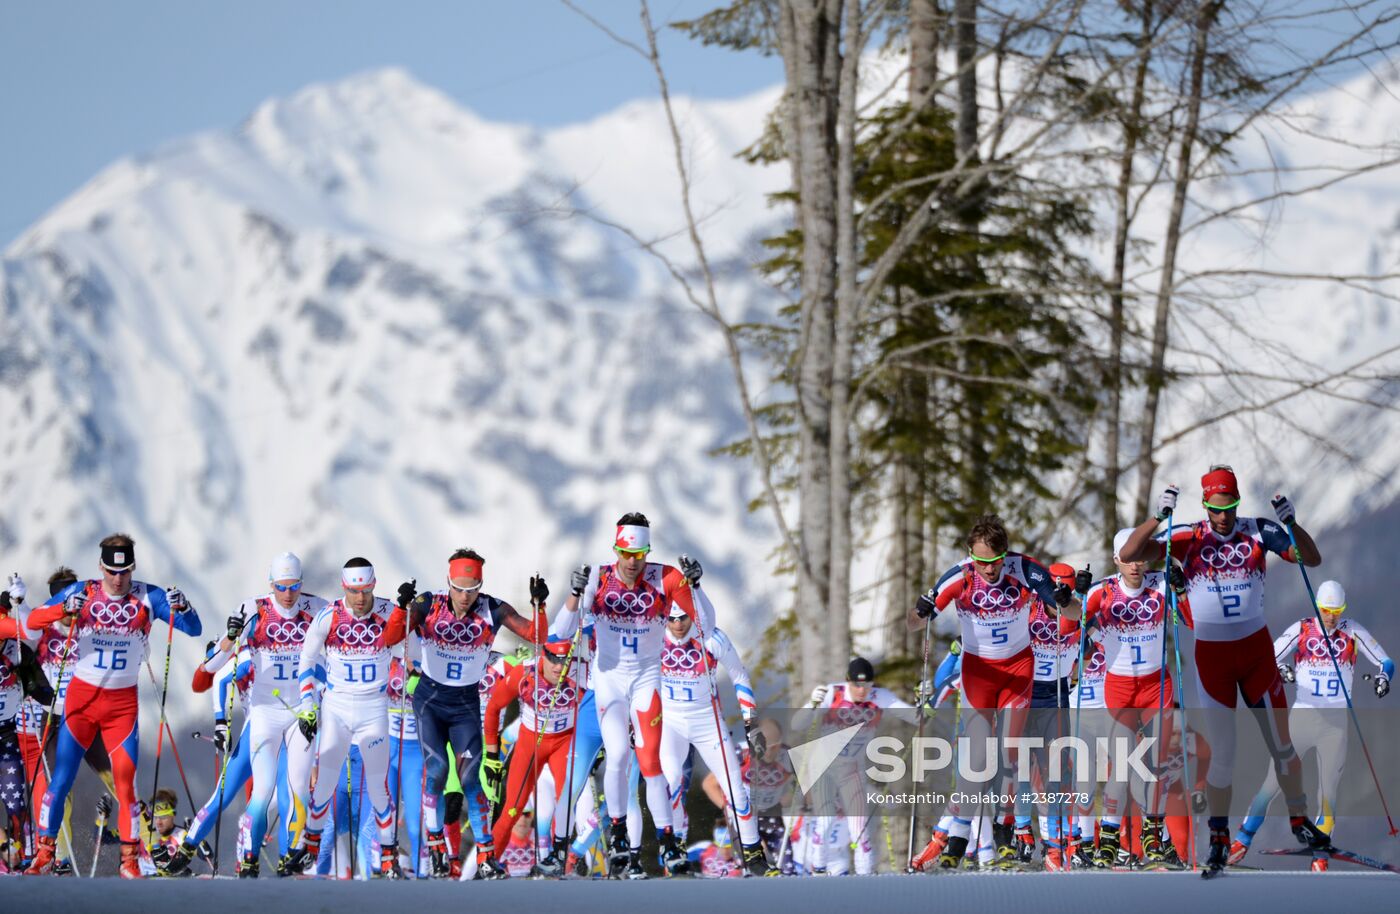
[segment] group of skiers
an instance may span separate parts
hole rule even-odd
[[[827,872],[875,872],[871,820],[859,770],[866,737],[844,748],[831,801],[803,816],[782,724],[758,717],[748,672],[701,585],[702,565],[683,554],[675,567],[652,561],[648,518],[633,512],[619,519],[608,563],[574,569],[563,604],[551,613],[546,581],[530,578],[528,613],[483,591],[485,558],[469,548],[450,554],[444,590],[420,592],[412,580],[385,599],[371,561],[353,557],[341,568],[341,595],[330,601],[304,592],[301,559],[284,552],[270,564],[268,592],[242,602],[209,647],[190,687],[212,696],[220,774],[212,795],[184,829],[175,825],[175,793],[161,787],[148,805],[137,798],[138,686],[156,619],[167,625],[156,769],[169,734],[165,711],[174,630],[198,638],[203,625],[183,593],[133,580],[136,544],[120,533],[101,540],[99,578],[80,582],[66,567],[49,578],[49,599],[30,609],[23,579],[12,575],[0,621],[0,794],[8,812],[2,865],[34,875],[65,870],[72,853],[60,853],[70,790],[84,758],[115,799],[121,876],[180,875],[221,840],[222,814],[247,796],[236,832],[240,877],[257,877],[277,802],[277,873],[463,878],[462,816],[474,837],[473,879],[586,874],[592,865],[613,878],[645,878],[639,793],[644,793],[665,874],[754,875]],[[1379,666],[1374,691],[1384,697],[1395,666],[1365,628],[1346,617],[1342,585],[1327,581],[1316,592],[1316,610],[1273,641],[1264,622],[1265,554],[1316,567],[1321,554],[1281,495],[1273,500],[1275,519],[1239,517],[1239,484],[1229,467],[1214,467],[1202,478],[1204,521],[1175,525],[1178,487],[1163,491],[1154,517],[1114,537],[1115,574],[1104,579],[1014,552],[999,518],[979,518],[967,538],[968,554],[917,601],[920,620],[954,610],[961,629],[954,650],[909,704],[875,683],[875,666],[855,657],[842,680],[814,690],[810,703],[825,730],[876,723],[886,711],[916,722],[958,698],[960,732],[972,738],[1064,725],[1063,708],[1105,709],[1107,737],[1161,736],[1155,784],[1132,797],[1127,781],[1052,784],[1043,755],[1032,759],[1044,790],[1075,790],[1084,801],[1039,810],[1044,867],[1181,866],[1191,858],[1192,813],[1209,812],[1208,873],[1242,860],[1274,794],[1283,793],[1296,840],[1318,851],[1313,868],[1324,870],[1347,731],[1332,726],[1291,726],[1283,681],[1298,681],[1299,707],[1346,706],[1358,653]],[[971,809],[952,801],[910,868],[957,868],[966,857],[990,867],[1023,866],[1034,856],[1032,810],[1011,804]],[[1233,843],[1226,816],[1234,770],[1234,707],[1255,707],[1274,763],[1267,781]],[[1166,626],[1191,626],[1204,733],[1170,723],[1182,694],[1168,667]],[[711,844],[687,853],[685,800],[696,755],[710,771],[702,786],[724,815]],[[730,675],[743,719],[744,740],[737,744],[724,721],[716,683],[720,667]],[[1299,750],[1316,749],[1322,773],[1315,817],[1304,794]],[[521,654],[494,650],[502,627],[525,644]],[[235,698],[244,711],[241,733],[229,736]],[[1000,762],[1008,778],[1018,759],[1010,751]]]

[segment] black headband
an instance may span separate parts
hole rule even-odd
[[[118,572],[125,571],[134,567],[134,547],[127,545],[120,546],[102,545],[101,550],[101,564],[107,571]]]

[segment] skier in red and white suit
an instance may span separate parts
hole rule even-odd
[[[1136,742],[1140,728],[1154,735],[1159,724],[1170,729],[1175,697],[1172,675],[1163,668],[1166,623],[1169,609],[1165,592],[1169,575],[1177,609],[1188,628],[1191,624],[1190,605],[1186,595],[1184,573],[1174,564],[1169,574],[1147,571],[1145,561],[1124,562],[1119,553],[1133,531],[1125,529],[1115,535],[1115,562],[1120,572],[1093,585],[1086,600],[1087,628],[1092,639],[1102,645],[1107,666],[1104,685],[1106,705],[1114,721],[1109,737]],[[1120,847],[1119,830],[1128,798],[1128,783],[1121,778],[1112,778],[1105,789],[1103,818],[1096,864],[1111,867]],[[1144,863],[1159,865],[1170,862],[1163,843],[1166,797],[1158,790],[1150,791],[1142,841]],[[1160,768],[1164,758],[1160,751],[1151,759]],[[1158,747],[1166,745],[1169,738],[1159,738]]]
[[[1207,792],[1211,837],[1206,869],[1216,873],[1227,864],[1230,842],[1228,815],[1235,751],[1234,711],[1241,696],[1249,707],[1267,712],[1256,716],[1286,798],[1292,830],[1299,842],[1318,848],[1330,845],[1330,839],[1307,818],[1301,764],[1291,740],[1284,686],[1275,663],[1273,645],[1265,620],[1264,597],[1266,554],[1271,551],[1288,561],[1316,567],[1322,560],[1314,540],[1295,522],[1295,510],[1287,498],[1277,494],[1272,501],[1278,521],[1237,517],[1240,489],[1232,468],[1215,465],[1201,479],[1206,520],[1170,529],[1171,555],[1182,562],[1195,624],[1195,655],[1199,696],[1206,709],[1206,735],[1212,750]],[[1124,561],[1158,561],[1165,558],[1167,533],[1156,534],[1157,526],[1174,512],[1179,491],[1173,484],[1160,495],[1156,515],[1135,528],[1119,552]],[[1297,543],[1295,550],[1285,527],[1291,527]]]
[[[986,740],[996,733],[998,712],[1005,712],[1000,728],[1004,736],[1016,737],[1021,734],[1032,695],[1035,665],[1028,622],[1033,602],[1038,599],[1049,611],[1074,621],[1080,612],[1071,586],[1054,583],[1046,567],[1027,556],[1009,551],[1009,538],[1000,517],[991,514],[977,519],[967,538],[968,557],[943,574],[933,589],[919,597],[915,610],[922,620],[953,607],[958,613],[962,651],[962,694],[970,713],[965,732],[971,751],[971,770],[984,770]],[[970,820],[950,804],[949,811],[955,818],[946,851],[952,859],[962,860],[970,832]],[[1017,856],[1009,825],[994,824],[999,862],[1014,862]],[[1009,750],[1003,764],[1015,769],[1017,752]],[[983,787],[995,790],[1003,778]],[[996,810],[998,821],[1006,808]]]
[[[611,826],[610,874],[617,876],[630,864],[631,852],[625,820],[628,805],[627,768],[632,747],[629,726],[635,734],[635,753],[667,870],[674,875],[689,868],[686,853],[678,844],[672,829],[669,791],[660,760],[662,725],[660,674],[665,620],[672,606],[679,606],[707,634],[714,630],[714,612],[703,592],[688,583],[700,577],[699,564],[682,556],[684,572],[672,566],[646,561],[651,548],[649,521],[643,514],[631,513],[619,519],[614,545],[617,562],[591,569],[584,565],[571,574],[571,594],[551,629],[559,638],[572,638],[579,625],[592,626],[596,644],[592,670],[592,684],[605,752],[604,795]]]
[[[338,785],[338,776],[353,744],[359,749],[363,767],[364,790],[371,804],[379,833],[382,875],[403,879],[397,857],[393,802],[389,789],[388,686],[393,646],[405,638],[404,614],[396,613],[398,625],[391,625],[391,601],[374,596],[375,570],[366,559],[351,558],[342,569],[343,596],[322,608],[305,631],[298,665],[301,699],[298,712],[307,739],[316,738],[308,822],[288,867],[297,870],[306,859],[315,860],[319,852],[322,832]],[[318,703],[315,685],[318,666],[324,669],[327,683]]]

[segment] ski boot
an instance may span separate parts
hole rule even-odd
[[[1095,868],[1102,869],[1112,869],[1117,865],[1121,850],[1119,840],[1119,830],[1117,826],[1101,825],[1098,848],[1093,854],[1092,863]]]
[[[936,866],[940,869],[956,869],[960,867],[965,857],[969,837],[947,836],[945,848],[940,852]]]
[[[451,869],[447,854],[446,842],[442,832],[428,832],[425,843],[429,854],[429,872],[432,879],[444,879],[449,878]]]
[[[1045,872],[1059,872],[1067,869],[1065,851],[1061,848],[1050,844],[1047,842],[1042,844],[1042,854]]]
[[[473,878],[477,880],[497,880],[509,878],[509,873],[500,864],[490,852],[482,857],[479,849],[478,854],[478,866]]]
[[[1245,858],[1251,846],[1238,840],[1236,840],[1231,843],[1228,854],[1227,865],[1234,865],[1242,862]]]
[[[242,857],[239,864],[237,875],[239,879],[250,878],[255,879],[259,877],[260,871],[260,861],[257,855],[250,853],[245,853]]]
[[[462,861],[459,856],[454,856],[449,859],[449,870],[448,879],[451,881],[460,881],[463,871]]]
[[[769,877],[781,875],[781,871],[775,866],[770,865],[763,847],[761,843],[756,843],[742,848],[742,859],[748,875]]]
[[[1074,843],[1071,865],[1073,869],[1091,869],[1095,867],[1093,846],[1089,843],[1082,841]]]
[[[43,835],[39,835],[36,840],[36,850],[29,867],[24,871],[26,875],[41,875],[50,873],[54,870],[55,848],[56,843],[54,838]]]
[[[1163,863],[1166,869],[1177,871],[1185,869],[1187,865],[1180,857],[1174,845],[1169,842],[1164,845],[1163,859]]]
[[[1329,858],[1325,856],[1315,856],[1311,862],[1311,872],[1327,872],[1329,868]]]
[[[1202,870],[1202,878],[1209,879],[1224,871],[1229,862],[1230,836],[1228,829],[1220,829],[1212,828],[1208,854]]]
[[[927,844],[910,862],[909,872],[921,872],[925,866],[938,860],[949,840],[947,833],[935,830]]]
[[[1290,816],[1290,825],[1294,836],[1298,842],[1317,850],[1323,850],[1331,848],[1330,836],[1315,825],[1311,820],[1304,816]]]
[[[59,877],[68,876],[75,876],[76,872],[70,859],[60,859],[55,862],[52,870],[52,874]]]
[[[1166,868],[1166,861],[1165,850],[1162,837],[1162,820],[1158,818],[1144,818],[1141,840],[1143,868],[1149,870],[1160,870]]]
[[[1035,848],[1035,842],[1031,827],[1027,825],[1015,827],[1015,836],[1016,863],[1024,867],[1029,867],[1033,860]]]
[[[624,871],[629,870],[629,863],[632,856],[625,819],[613,819],[610,828],[610,834],[608,862],[608,878],[615,879],[623,879]]]
[[[993,824],[993,836],[996,848],[996,856],[991,866],[998,869],[1011,869],[1015,867],[1019,860],[1018,850],[1014,843],[1015,839],[1012,827],[1001,823]]]
[[[678,842],[672,828],[665,828],[660,836],[660,841],[663,867],[667,875],[672,877],[690,875],[690,862],[685,850]]]
[[[569,850],[566,866],[566,872],[576,876],[585,878],[589,876],[589,864],[586,858],[571,850]]]
[[[135,842],[127,842],[123,841],[120,846],[120,857],[119,874],[122,879],[144,879],[140,870],[139,861],[139,844]]]
[[[303,845],[299,847],[294,847],[281,857],[277,866],[277,876],[282,877],[296,876],[303,873],[308,866],[314,866],[320,850],[321,832],[303,832]]]
[[[558,878],[564,875],[568,853],[569,842],[567,838],[555,837],[550,852],[531,868],[531,876],[550,878]]]
[[[380,869],[379,874],[382,878],[392,880],[401,880],[405,878],[398,859],[397,844],[389,844],[381,847]]]
[[[628,864],[625,873],[626,880],[645,880],[650,878],[643,867],[640,861],[640,851],[634,850],[629,852]]]

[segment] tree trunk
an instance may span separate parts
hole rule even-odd
[[[1123,123],[1123,146],[1116,192],[1116,205],[1113,273],[1110,282],[1110,349],[1108,370],[1109,404],[1103,509],[1103,545],[1110,548],[1114,534],[1122,525],[1117,503],[1121,472],[1121,440],[1122,364],[1125,321],[1125,303],[1124,286],[1131,217],[1130,206],[1135,155],[1141,132],[1142,113],[1145,101],[1145,87],[1151,55],[1151,38],[1153,27],[1153,0],[1144,0],[1141,12],[1141,28],[1138,46],[1138,59],[1129,109]]]
[[[835,318],[836,208],[834,128],[837,100],[830,59],[831,33],[840,26],[828,18],[828,3],[821,0],[787,0],[792,13],[792,42],[783,55],[794,61],[793,112],[799,158],[797,221],[803,235],[799,345],[796,369],[799,451],[798,488],[802,558],[811,570],[811,582],[799,580],[797,610],[802,645],[801,696],[828,676],[828,646],[832,527],[832,440],[831,407]]]
[[[910,28],[910,55],[909,98],[911,110],[919,110],[931,104],[938,77],[938,56],[941,44],[940,38],[944,13],[937,0],[911,0],[909,16]]]
[[[1138,482],[1135,518],[1147,517],[1155,472],[1153,452],[1156,422],[1161,392],[1166,383],[1165,362],[1170,307],[1174,286],[1174,272],[1184,210],[1192,174],[1192,156],[1198,132],[1204,81],[1204,74],[1210,34],[1220,7],[1219,0],[1209,0],[1198,7],[1192,41],[1186,123],[1181,136],[1171,209],[1166,231],[1162,269],[1156,303],[1151,355],[1147,380],[1147,391],[1139,443]]]
[[[958,105],[956,127],[956,149],[960,158],[976,149],[979,114],[978,109],[978,88],[975,64],[977,53],[977,28],[978,0],[954,0],[954,34],[958,72],[957,81]]]

